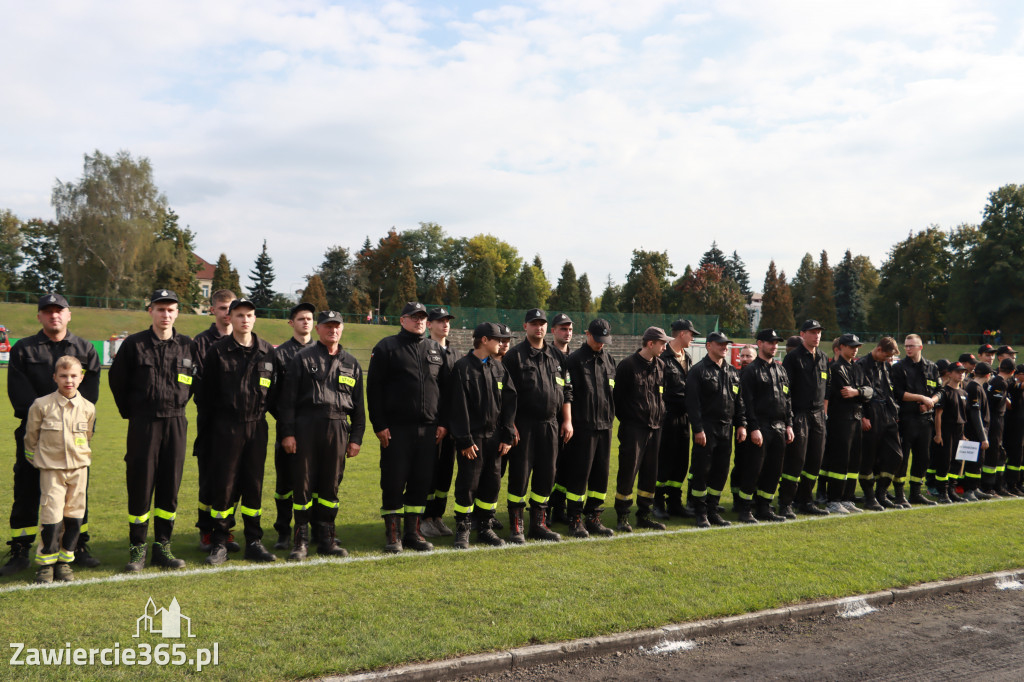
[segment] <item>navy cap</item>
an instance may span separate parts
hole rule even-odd
[[[498,324],[489,322],[482,322],[477,325],[474,330],[473,335],[475,339],[486,337],[494,339],[502,338],[500,326]]]
[[[166,301],[178,303],[179,299],[176,293],[173,291],[165,289],[154,290],[149,301],[150,305],[154,304],[154,303]]]
[[[801,325],[800,332],[803,332],[813,330],[822,330],[823,326],[816,320],[812,319],[808,319]]]
[[[524,322],[529,323],[533,321],[540,320],[547,322],[546,316],[543,310],[536,308],[526,311]]]
[[[428,314],[426,308],[421,302],[408,302],[401,311],[401,316],[413,316],[421,313],[426,317]]]
[[[429,311],[428,316],[428,321],[433,321],[445,319],[453,319],[456,317],[443,307],[435,308]]]
[[[671,323],[670,328],[672,332],[685,331],[690,331],[694,336],[699,336],[700,332],[695,327],[691,321],[687,319],[679,319]]]
[[[248,307],[255,311],[256,308],[254,303],[250,300],[245,298],[236,298],[230,302],[229,307],[229,313],[242,306]]]
[[[730,343],[730,341],[727,336],[727,335],[719,331],[715,331],[708,334],[706,339],[706,343]]]
[[[512,339],[512,333],[511,329],[506,325],[498,322],[499,333],[496,338],[505,339]]]
[[[308,311],[312,313],[316,312],[315,306],[311,303],[307,302],[301,302],[291,308],[289,314],[289,319],[294,319],[299,312],[304,311]]]
[[[606,343],[610,342],[612,338],[611,334],[610,323],[601,317],[590,322],[587,330],[595,341],[601,343]]]
[[[774,329],[763,329],[758,332],[756,336],[756,341],[774,342],[778,342],[783,340]]]
[[[336,323],[341,324],[344,322],[341,314],[335,311],[328,310],[326,311],[321,311],[317,318],[317,324],[330,323]]]
[[[984,362],[978,362],[975,367],[974,372],[976,376],[986,376],[990,375],[992,371],[991,367],[988,363]]]
[[[40,297],[38,303],[38,310],[42,310],[51,306],[58,306],[65,309],[70,307],[63,295],[50,293]]]
[[[859,347],[863,345],[859,338],[854,334],[844,334],[839,337],[838,342],[840,345],[844,345],[848,347]]]
[[[965,364],[976,364],[977,360],[973,354],[969,353],[963,353],[958,357],[958,362]]]
[[[569,316],[564,313],[556,314],[550,323],[551,327],[561,326],[567,324],[572,324],[572,320]]]

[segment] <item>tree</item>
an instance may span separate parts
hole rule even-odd
[[[992,328],[1024,329],[1024,185],[1008,184],[990,193],[980,226],[981,240],[974,250],[972,268],[977,274],[978,285],[977,309],[981,323]]]
[[[953,331],[968,332],[981,328],[975,301],[976,297],[975,292],[979,290],[978,273],[974,267],[975,253],[981,241],[981,232],[977,226],[962,224],[949,232],[947,239],[947,250],[949,254],[949,276],[945,314],[946,326]]]
[[[742,293],[749,299],[752,293],[749,278],[745,265],[738,255],[737,251],[734,251],[727,261],[723,271],[725,276],[737,283]]]
[[[497,295],[495,289],[495,277],[490,258],[483,258],[476,264],[467,270],[463,275],[462,294],[462,304],[467,307],[494,308],[497,304]]]
[[[574,267],[568,259],[564,264],[557,285],[548,302],[550,308],[562,311],[577,311],[582,309],[580,290]]]
[[[719,327],[731,334],[749,331],[749,321],[745,304],[745,299],[736,282],[724,276],[723,268],[709,262],[678,281],[675,286],[679,288],[679,299],[681,307],[688,313],[703,315],[719,315]]]
[[[71,293],[136,299],[146,294],[155,274],[154,246],[167,212],[167,200],[154,184],[149,160],[143,157],[136,160],[124,150],[112,158],[97,151],[84,157],[83,177],[76,183],[56,182],[52,194],[59,229],[66,284]]]
[[[306,287],[301,296],[301,301],[310,303],[315,306],[317,311],[330,310],[337,310],[330,305],[322,279],[319,275],[314,274],[308,279]]]
[[[631,268],[620,293],[619,302],[620,308],[627,308],[634,297],[638,297],[638,289],[641,284],[648,286],[650,282],[642,282],[643,269],[649,265],[659,285],[659,302],[667,297],[670,287],[670,280],[675,274],[669,261],[667,251],[657,252],[634,249],[632,253]],[[653,312],[661,312],[661,309]]]
[[[211,293],[224,289],[232,291],[238,296],[242,296],[243,292],[240,284],[238,270],[233,268],[225,253],[221,253],[216,264],[211,285]]]
[[[375,302],[379,300],[382,306],[387,307],[395,300],[400,278],[400,269],[404,255],[403,244],[396,229],[393,227],[388,230],[387,236],[380,238],[376,247],[372,247],[368,237],[363,248],[357,255],[357,278],[359,282],[358,288],[366,292],[368,298]]]
[[[403,231],[400,235],[401,253],[409,257],[413,265],[415,276],[422,289],[416,298],[426,298],[432,282],[456,273],[462,268],[466,239],[455,239],[447,236],[442,226],[432,222],[419,222],[419,228]]]
[[[814,283],[817,275],[816,266],[810,253],[805,253],[797,272],[790,284],[793,302],[793,315],[798,325],[811,317],[811,308],[810,304],[814,291]]]
[[[809,302],[809,319],[815,319],[822,325],[826,333],[834,333],[840,329],[836,317],[836,308],[833,272],[828,262],[827,252],[823,250],[815,274],[813,293]]]
[[[444,305],[447,297],[447,283],[444,277],[438,279],[426,300],[431,304],[440,305]]]
[[[65,291],[59,229],[55,222],[31,219],[22,226],[23,243],[21,249],[24,259],[24,267],[20,280],[20,287],[26,291],[37,293],[54,292],[61,292]]]
[[[837,266],[834,272],[834,284],[836,315],[839,327],[843,332],[864,331],[867,326],[864,289],[860,279],[860,269],[855,263],[851,251],[847,250],[842,261]]]
[[[169,208],[156,241],[157,255],[157,267],[154,279],[149,288],[168,288],[177,293],[180,307],[184,310],[196,310],[202,302],[202,295],[196,275],[201,267],[194,253],[195,245],[195,233],[187,228],[179,228],[177,214]]]
[[[702,256],[697,267],[703,267],[710,264],[720,267],[726,272],[728,271],[728,263],[725,254],[719,248],[716,241],[713,241],[711,247]]]
[[[536,267],[527,264],[524,264],[516,281],[514,295],[511,301],[512,308],[525,309],[537,307],[541,307],[540,299],[542,292],[540,292],[536,276]]]
[[[474,288],[480,289],[482,283],[480,267],[485,260],[489,263],[492,283],[491,288],[495,293],[495,302],[489,305],[469,304],[479,307],[513,307],[510,301],[514,298],[515,284],[523,262],[516,248],[492,235],[479,234],[469,239],[466,245],[465,262],[460,287],[466,300],[489,300],[490,296],[485,285],[481,299],[475,294],[469,292]]]
[[[593,308],[592,293],[588,275],[584,272],[577,281],[577,287],[579,292],[580,304],[580,311],[587,313],[593,313]]]
[[[318,309],[329,309],[337,311],[358,312],[366,312],[349,310],[348,307],[350,302],[354,280],[353,263],[349,249],[337,245],[329,248],[325,251],[323,261],[314,273],[321,281],[327,303],[327,307]]]
[[[538,294],[537,302],[537,306],[541,308],[547,308],[549,299],[552,291],[551,285],[544,271],[543,265],[539,254],[536,254],[533,263],[535,281]]]
[[[878,270],[867,256],[863,255],[858,255],[853,258],[853,264],[856,269],[862,290],[863,298],[863,307],[864,311],[863,315],[866,325],[871,313],[871,309],[879,284],[880,279]]]
[[[406,303],[418,300],[417,284],[413,265],[410,257],[405,257],[400,260],[397,285],[393,297],[389,306],[389,310],[394,311],[396,314],[402,310]]]
[[[871,314],[870,326],[877,329],[897,330],[897,313],[901,331],[920,331],[937,330],[945,326],[945,306],[948,296],[949,257],[946,233],[937,226],[933,225],[921,231],[909,234],[907,238],[893,246],[879,271],[880,281]]]
[[[633,312],[656,314],[661,312],[662,287],[653,267],[647,263],[641,272],[634,291],[634,297],[631,301]]]
[[[777,330],[792,330],[796,328],[793,312],[791,292],[784,273],[776,274],[776,265],[772,259],[765,277],[762,304],[762,313],[759,328],[764,329],[773,328]]]
[[[461,302],[461,296],[459,288],[454,275],[450,275],[448,279],[447,292],[444,301],[449,307],[454,306],[459,306]]]
[[[254,267],[250,272],[249,278],[252,283],[249,293],[249,298],[257,309],[257,315],[260,308],[270,308],[275,295],[272,287],[275,277],[272,260],[268,253],[266,240],[264,239],[261,252],[255,260]]]
[[[620,294],[619,287],[615,286],[610,274],[607,279],[606,286],[601,295],[600,299],[600,303],[598,307],[598,312],[603,313],[619,313],[619,302]]]
[[[24,237],[22,232],[23,226],[20,220],[12,211],[5,209],[0,211],[0,290],[10,290],[17,281],[17,271],[23,260],[21,249],[24,241]]]

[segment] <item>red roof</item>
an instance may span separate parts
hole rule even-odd
[[[193,252],[193,255],[200,266],[200,268],[196,274],[196,279],[201,280],[213,280],[215,269],[215,265],[208,262]]]

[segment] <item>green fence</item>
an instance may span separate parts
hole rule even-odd
[[[565,312],[572,320],[578,334],[582,334],[591,320],[600,317],[608,320],[613,334],[628,335],[640,335],[648,326],[657,326],[668,331],[672,322],[680,318],[690,319],[699,331],[704,334],[717,330],[719,317],[715,315],[675,315],[635,313],[605,313],[574,311],[545,310],[549,321],[558,313]],[[452,322],[452,327],[471,329],[481,322],[495,322],[504,323],[514,330],[521,330],[527,309],[512,309],[457,307],[447,307],[455,318]],[[436,306],[428,305],[428,309]]]

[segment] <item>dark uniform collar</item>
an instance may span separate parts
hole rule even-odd
[[[165,343],[169,343],[173,342],[178,335],[176,329],[177,328],[172,327],[172,332],[170,336],[167,340],[162,340],[156,335],[152,325],[148,329],[148,331],[152,340],[155,344]]]
[[[399,336],[407,340],[416,341],[422,341],[426,339],[423,335],[408,331],[403,328],[398,332],[398,336]]]

